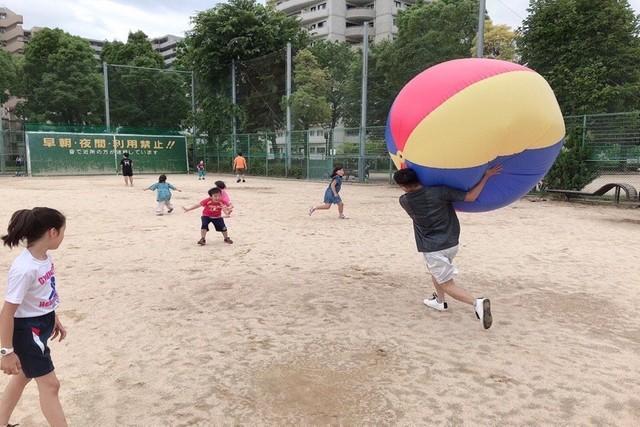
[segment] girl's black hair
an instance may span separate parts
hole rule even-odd
[[[220,188],[216,187],[212,188],[208,191],[209,196],[212,196],[214,194],[220,194],[221,192]]]
[[[222,181],[217,181],[214,183],[216,187],[220,189],[224,189],[226,188],[226,184]]]
[[[159,182],[162,183],[166,182],[167,177],[166,176],[165,174],[161,174],[159,177]]]
[[[343,166],[338,166],[334,167],[333,171],[330,177],[332,178],[336,176],[337,175],[337,171],[341,170],[342,168],[343,170]]]
[[[12,216],[7,230],[7,234],[1,237],[5,245],[11,247],[18,246],[23,239],[27,239],[27,246],[29,246],[34,242],[41,238],[47,231],[53,228],[60,230],[66,223],[66,219],[64,215],[57,210],[45,207],[36,207],[32,209],[24,209],[16,211]]]

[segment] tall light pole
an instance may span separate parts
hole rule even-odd
[[[359,181],[364,182],[365,179],[364,174],[365,169],[366,141],[367,100],[368,62],[368,46],[369,42],[368,37],[368,32],[369,22],[365,22],[363,30],[362,68],[361,107],[361,113],[360,136],[358,171]]]
[[[485,18],[486,4],[485,0],[480,0],[479,3],[478,31],[477,35],[476,58],[483,58],[484,40],[484,26]]]

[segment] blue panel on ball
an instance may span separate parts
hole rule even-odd
[[[385,128],[385,137],[387,148],[389,152],[389,153],[396,154],[397,150],[396,144],[391,132],[390,115],[389,115],[386,127]]]
[[[565,140],[563,140],[552,146],[540,149],[530,149],[514,155],[500,157],[489,163],[477,167],[460,169],[449,169],[429,168],[407,162],[407,166],[415,170],[423,184],[431,186],[444,185],[466,191],[473,187],[480,180],[487,169],[495,164],[500,164],[504,167],[502,173],[490,179],[477,200],[473,203],[461,202],[453,204],[458,211],[475,212],[489,211],[503,207],[517,200],[529,192],[544,176],[552,166]]]

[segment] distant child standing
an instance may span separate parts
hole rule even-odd
[[[338,166],[333,169],[331,176],[331,181],[325,192],[323,204],[310,208],[309,213],[310,217],[316,210],[329,210],[332,204],[337,204],[339,213],[339,219],[346,219],[346,217],[343,213],[344,205],[340,196],[339,193],[341,189],[342,181],[342,177],[344,176],[345,172],[342,166]]]
[[[226,184],[222,181],[215,181],[215,186],[221,190],[221,199],[223,203],[227,203],[228,214],[230,215],[233,210],[233,205],[231,202],[230,197],[227,191],[226,190]]]
[[[123,157],[120,163],[123,177],[125,182],[125,186],[133,186],[133,160],[129,159],[129,154],[124,152]]]
[[[158,182],[153,184],[143,191],[151,190],[153,191],[157,190],[157,200],[158,204],[156,209],[156,213],[160,216],[164,214],[164,207],[166,206],[168,210],[168,213],[171,213],[174,209],[170,202],[172,195],[171,190],[181,191],[166,181],[167,177],[163,173],[159,178]]]
[[[183,207],[184,211],[188,212],[199,207],[203,207],[201,218],[201,238],[197,243],[202,246],[206,244],[206,235],[209,230],[209,225],[211,222],[214,226],[216,231],[222,233],[225,243],[231,244],[234,242],[228,237],[227,228],[224,221],[223,214],[229,215],[228,204],[221,199],[221,190],[215,186],[208,191],[209,197],[190,207]]]
[[[203,160],[201,160],[198,164],[196,168],[197,168],[198,176],[198,180],[205,180],[205,175],[206,171],[205,164]]]
[[[236,174],[236,183],[242,182],[240,181],[245,182],[245,173],[247,169],[247,160],[243,156],[243,152],[238,152],[236,157],[233,162],[233,168]]]
[[[66,219],[58,210],[42,207],[17,211],[12,215],[6,235],[2,236],[3,244],[10,247],[17,247],[21,241],[26,240],[26,247],[15,259],[9,271],[5,301],[0,312],[1,368],[4,373],[11,376],[0,403],[0,425],[5,426],[9,425],[10,417],[21,396],[24,389],[31,379],[35,379],[38,389],[41,410],[49,424],[56,427],[68,425],[58,395],[60,384],[56,376],[48,345],[48,339],[54,340],[57,336],[61,342],[67,334],[55,311],[59,304],[58,288],[53,261],[48,251],[57,249],[64,238]]]

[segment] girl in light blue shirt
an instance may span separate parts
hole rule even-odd
[[[165,205],[167,208],[167,212],[171,213],[174,209],[170,202],[172,195],[171,190],[181,191],[166,181],[167,177],[163,173],[159,178],[158,182],[153,184],[144,190],[145,191],[150,190],[157,191],[157,200],[158,204],[156,210],[156,215],[163,215]]]

